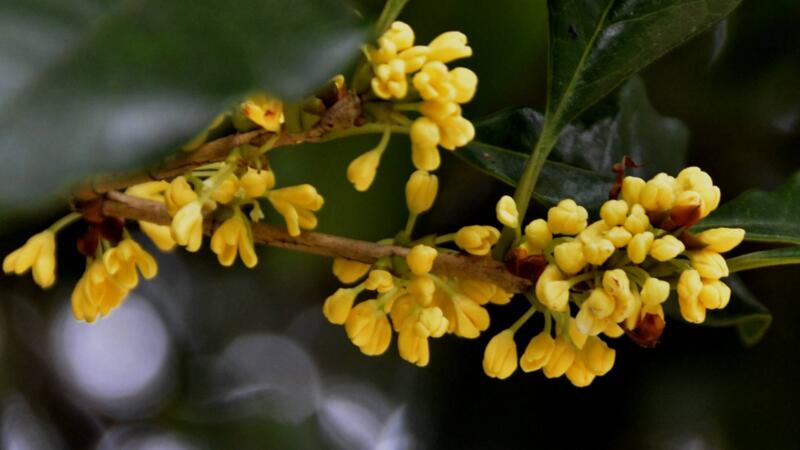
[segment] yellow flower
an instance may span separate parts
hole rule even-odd
[[[323,304],[323,314],[331,323],[340,325],[345,323],[349,315],[358,292],[356,289],[339,288],[336,292],[328,297]]]
[[[623,225],[625,229],[634,235],[642,233],[648,230],[650,226],[649,218],[641,205],[636,204],[631,207],[628,217]]]
[[[439,61],[445,63],[458,59],[468,57],[472,55],[472,50],[467,44],[467,38],[463,33],[457,32],[446,32],[433,39],[428,46],[431,50],[428,56],[429,60]]]
[[[121,241],[117,246],[106,251],[102,256],[103,263],[110,276],[118,283],[127,289],[134,289],[138,284],[138,278],[137,269],[145,279],[152,279],[157,273],[158,268],[155,259],[137,243],[131,239],[127,238]]]
[[[569,300],[569,286],[568,282],[564,281],[563,274],[556,265],[550,264],[544,270],[537,281],[535,288],[535,292],[537,299],[550,309],[556,311],[565,311]]]
[[[334,261],[332,270],[334,275],[344,284],[350,284],[355,282],[367,274],[371,266],[367,264],[358,261],[350,260],[343,258],[335,258]]]
[[[239,189],[239,181],[237,177],[231,174],[218,184],[211,192],[210,196],[213,200],[222,204],[226,204],[232,201]],[[214,182],[213,178],[209,178],[204,181],[204,185],[209,188],[211,187]]]
[[[449,321],[444,315],[443,311],[438,307],[435,306],[422,309],[419,313],[418,319],[415,324],[414,329],[418,336],[427,338],[428,337],[440,337],[444,335],[448,329],[449,325]]]
[[[418,307],[413,296],[411,295],[400,295],[393,303],[389,313],[391,317],[392,325],[395,331],[400,331],[409,328],[413,328],[417,319],[419,314]]]
[[[420,367],[428,366],[430,358],[429,346],[427,337],[420,337],[412,328],[406,328],[399,331],[398,338],[398,350],[401,357],[405,360]]]
[[[408,85],[406,77],[406,65],[404,60],[396,58],[382,64],[375,65],[374,72],[375,76],[371,82],[373,92],[379,97],[387,101],[393,97],[399,99],[405,97],[408,91]]]
[[[500,236],[500,232],[495,227],[487,226],[474,225],[463,227],[456,233],[455,242],[459,247],[471,254],[480,256],[487,255],[494,244],[496,244]]]
[[[654,306],[662,303],[667,300],[670,290],[670,284],[666,281],[660,280],[654,277],[649,277],[644,283],[640,294],[642,302],[645,306]]]
[[[438,147],[441,137],[438,125],[431,119],[423,116],[415,120],[410,127],[409,134],[412,145],[412,161],[415,167],[420,170],[430,171],[438,168],[440,164],[440,157]]]
[[[615,248],[622,248],[629,244],[632,238],[632,234],[622,226],[616,226],[606,231],[605,235],[608,240],[611,241]]]
[[[267,169],[259,170],[252,168],[248,168],[246,173],[241,178],[239,183],[248,198],[256,198],[261,196],[268,190],[273,188],[275,184],[275,175],[271,170]]]
[[[179,176],[173,179],[164,193],[164,203],[170,215],[174,217],[181,208],[197,200],[198,196],[183,176]]]
[[[721,309],[726,307],[730,299],[731,293],[731,289],[724,282],[717,280],[704,280],[702,289],[698,295],[698,299],[703,306],[708,309]]]
[[[650,255],[655,259],[662,262],[671,260],[677,256],[685,250],[683,242],[671,235],[667,235],[665,236],[654,240],[650,248]]]
[[[538,370],[545,366],[548,362],[555,347],[555,342],[548,331],[544,331],[532,338],[520,359],[520,366],[525,373]]]
[[[518,363],[516,358],[518,358],[516,344],[514,340],[514,332],[508,329],[499,333],[492,338],[486,347],[483,360],[483,367],[485,372],[489,377],[501,379],[505,379],[512,375],[517,368]]]
[[[462,67],[457,67],[450,71],[449,75],[450,83],[454,86],[455,92],[454,101],[462,104],[470,101],[474,97],[477,87],[478,79],[476,74],[472,70]]]
[[[537,219],[532,221],[526,226],[524,230],[526,242],[528,243],[529,248],[534,249],[540,252],[549,245],[552,239],[552,234],[547,223],[544,219]]]
[[[494,284],[480,280],[468,279],[460,279],[456,287],[459,292],[465,295],[480,305],[484,305],[489,302],[491,298],[495,295],[497,288]]]
[[[420,108],[420,112],[438,125],[440,137],[439,141],[439,145],[449,150],[454,150],[458,147],[464,146],[474,138],[475,132],[474,126],[467,120],[461,116],[461,108],[456,103],[451,102],[425,101]]]
[[[369,290],[374,290],[380,293],[384,293],[394,288],[394,283],[392,274],[384,270],[372,270],[364,283],[364,287]]]
[[[119,306],[128,293],[127,289],[114,280],[101,260],[97,259],[91,263],[73,291],[71,299],[73,314],[77,320],[92,322],[99,316],[105,316],[112,310]]]
[[[553,207],[548,210],[548,224],[550,229],[553,234],[560,234],[575,235],[581,232],[587,225],[588,213],[586,209],[576,204],[574,200],[568,199],[564,199],[559,202],[557,206]]]
[[[675,198],[675,179],[664,173],[660,173],[646,183],[639,196],[639,203],[643,206],[646,211],[657,212],[667,211],[672,208]]]
[[[303,184],[269,191],[267,197],[275,209],[283,216],[286,223],[288,232],[292,236],[299,236],[301,228],[307,230],[314,229],[317,224],[317,219],[313,212],[319,211],[324,204],[324,200],[322,196],[318,194],[315,188],[309,184]]]
[[[365,354],[370,356],[383,354],[390,344],[392,332],[388,319],[386,315],[377,301],[373,299],[362,302],[355,306],[350,312],[345,323],[345,329],[349,339]]]
[[[692,266],[699,274],[702,278],[716,280],[728,276],[729,272],[726,261],[719,253],[709,250],[700,250],[687,252]]]
[[[420,214],[428,211],[431,207],[436,197],[438,189],[438,178],[434,175],[432,175],[425,171],[417,170],[410,177],[405,188],[407,207],[412,214]]]
[[[497,220],[504,225],[513,228],[519,227],[519,214],[514,199],[507,195],[503,195],[497,203],[496,208],[496,212]]]
[[[455,86],[450,81],[450,74],[446,65],[437,61],[426,63],[421,69],[413,78],[413,84],[421,96],[425,100],[434,100],[442,102],[454,101],[456,94]]]
[[[594,375],[601,376],[609,372],[613,366],[615,361],[615,350],[611,349],[603,340],[594,336],[590,336],[587,340],[581,352],[580,358],[583,362],[588,370],[592,372]]]
[[[582,349],[588,337],[587,335],[581,332],[578,328],[575,318],[569,317],[568,319],[567,334],[570,340],[574,346],[578,349]]]
[[[556,378],[564,375],[575,360],[575,350],[572,344],[565,339],[563,335],[556,339],[548,361],[543,368],[543,372],[547,378]]]
[[[627,254],[630,260],[635,264],[640,264],[646,259],[654,240],[654,233],[647,231],[645,232],[639,233],[632,237],[627,246]]]
[[[575,318],[575,325],[582,334],[589,336],[596,336],[605,330],[608,325],[608,320],[604,320],[614,312],[616,305],[615,300],[611,297],[601,288],[595,288],[584,302]]]
[[[629,176],[623,178],[621,190],[621,198],[630,205],[633,205],[639,203],[640,195],[646,184],[645,180],[637,177]]]
[[[420,244],[413,247],[406,256],[407,263],[412,272],[416,275],[423,275],[429,273],[432,268],[438,253],[435,248],[425,245]]]
[[[610,240],[602,238],[596,238],[584,242],[583,247],[583,253],[585,256],[588,263],[598,266],[604,264],[609,257],[615,252],[615,246]]]
[[[620,225],[624,223],[627,217],[628,209],[628,203],[623,200],[609,200],[603,204],[600,211],[600,215],[603,221],[610,227]]]
[[[566,372],[567,379],[576,387],[585,387],[591,384],[595,377],[595,376],[586,366],[581,357],[575,357],[572,363]]]
[[[574,240],[576,241],[566,242],[555,246],[554,251],[554,258],[556,263],[561,270],[568,274],[576,274],[585,267],[588,261],[584,252],[584,246],[580,241]]]
[[[745,230],[740,228],[715,228],[704,231],[697,236],[706,246],[704,249],[719,253],[724,253],[731,250],[737,246],[743,241],[745,234]]]
[[[677,288],[680,310],[682,315],[687,322],[698,323],[702,323],[705,319],[706,313],[706,309],[699,299],[699,295],[703,287],[703,283],[697,270],[687,270],[682,272],[678,282]]]
[[[258,258],[254,248],[253,237],[249,224],[241,213],[237,211],[234,215],[223,223],[214,233],[211,238],[210,245],[211,250],[216,254],[221,265],[226,266],[231,266],[234,262],[238,251],[239,256],[246,267],[251,268],[257,264]]]
[[[698,193],[703,200],[701,208],[701,218],[705,217],[719,206],[721,195],[719,188],[713,185],[713,181],[709,175],[697,167],[689,167],[682,170],[677,176],[676,181],[678,188],[684,191],[693,191]]]
[[[433,301],[433,297],[435,293],[436,289],[434,281],[428,276],[422,275],[424,276],[417,276],[410,282],[407,290],[408,292],[420,306],[429,306]]]
[[[374,180],[381,157],[383,152],[383,148],[376,148],[364,153],[355,159],[348,165],[347,174],[348,180],[354,185],[355,189],[361,192],[366,191],[370,187]]]
[[[203,226],[203,221],[202,208],[199,201],[193,201],[180,208],[174,216],[171,225],[171,231],[172,237],[178,245],[185,246],[188,251],[194,252],[198,250],[202,244]]]
[[[466,297],[462,295],[456,295],[452,297],[452,303],[454,310],[454,319],[451,324],[456,335],[470,339],[478,337],[480,333],[488,328],[490,319],[486,309]]]
[[[241,112],[250,120],[268,131],[279,132],[284,121],[283,106],[281,101],[275,98],[262,94],[258,94],[252,96],[240,105]]]
[[[17,275],[21,275],[31,269],[34,281],[42,288],[47,288],[53,285],[56,277],[55,272],[56,266],[55,243],[55,235],[51,230],[46,230],[31,237],[23,246],[6,256],[3,261],[3,271],[8,274],[13,273]]]
[[[138,223],[142,232],[162,251],[166,252],[172,250],[176,245],[171,236],[170,226],[164,225],[160,225],[149,222],[139,221]],[[132,186],[126,189],[125,193],[132,196],[158,202],[164,204],[165,200],[164,194],[171,184],[164,181],[153,181]]]

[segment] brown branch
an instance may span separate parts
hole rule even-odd
[[[254,241],[262,244],[330,257],[341,257],[372,264],[380,258],[394,256],[404,257],[410,249],[404,247],[384,245],[316,232],[304,232],[299,236],[293,237],[282,227],[270,224],[252,223]],[[529,290],[532,286],[531,281],[511,274],[503,264],[488,257],[480,257],[440,253],[435,261],[434,270],[445,275],[479,279],[489,281],[510,292],[519,293]],[[124,219],[139,220],[166,225],[172,221],[163,204],[112,191],[107,193],[102,209],[104,214]],[[212,234],[215,225],[207,221],[206,234]]]
[[[180,152],[166,159],[158,165],[147,170],[120,174],[108,174],[91,177],[76,186],[72,191],[72,196],[76,203],[85,202],[101,197],[108,192],[123,190],[130,186],[145,182],[173,178],[203,165],[224,160],[234,148],[247,144],[261,146],[276,133],[263,130],[257,130],[227,136],[211,141],[192,151]],[[361,101],[355,93],[344,93],[325,113],[314,127],[304,133],[282,133],[273,145],[275,147],[293,145],[304,142],[318,142],[328,133],[334,130],[342,130],[356,126],[359,122],[362,114]]]

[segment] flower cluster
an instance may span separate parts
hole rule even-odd
[[[372,184],[383,152],[388,144],[389,131],[393,125],[400,127],[410,135],[412,146],[412,161],[417,170],[434,171],[440,166],[439,146],[452,151],[469,143],[474,137],[475,131],[473,125],[461,115],[461,105],[471,100],[475,94],[478,80],[475,73],[464,67],[449,69],[446,64],[454,60],[471,56],[472,50],[467,44],[467,37],[459,32],[445,32],[426,45],[414,45],[415,35],[410,26],[402,22],[394,22],[378,40],[378,47],[370,47],[367,53],[374,75],[370,82],[373,94],[385,102],[372,103],[376,122],[385,124],[388,130],[377,147],[361,155],[350,164],[347,175],[357,190],[364,191]],[[413,112],[420,115],[412,121],[404,112]]]
[[[672,291],[676,291],[682,317],[691,323],[704,322],[706,309],[723,309],[730,299],[730,289],[721,279],[729,275],[725,260],[720,254],[731,250],[744,239],[744,229],[716,228],[694,235],[687,230],[719,205],[720,193],[706,172],[691,166],[674,177],[661,173],[647,181],[634,177],[622,179],[621,199],[605,201],[600,210],[600,219],[590,223],[587,210],[568,198],[548,210],[547,219],[537,219],[526,225],[516,255],[524,257],[538,257],[543,266],[530,299],[533,307],[517,324],[495,336],[486,348],[484,366],[487,375],[499,378],[509,377],[517,367],[517,352],[513,337],[517,329],[538,310],[545,315],[545,329],[531,340],[519,360],[519,365],[525,373],[541,369],[548,378],[564,375],[576,386],[587,386],[595,377],[606,374],[614,364],[615,353],[599,336],[614,338],[627,334],[643,346],[654,345],[664,327],[663,303],[668,300]],[[504,199],[497,203],[498,218],[510,227],[517,220],[513,204]]]

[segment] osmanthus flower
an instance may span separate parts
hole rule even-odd
[[[78,282],[73,291],[71,299],[73,313],[76,320],[89,322],[93,322],[99,317],[106,316],[111,311],[119,306],[130,291],[112,276],[101,259],[97,259],[89,264],[84,274]]]
[[[6,256],[3,261],[3,271],[7,274],[13,273],[17,275],[21,275],[31,270],[35,282],[42,288],[48,288],[54,284],[56,277],[55,233],[50,230],[46,230],[31,237],[23,246]]]
[[[236,210],[233,215],[217,228],[211,238],[210,245],[211,250],[216,254],[221,265],[226,266],[232,266],[238,254],[245,266],[249,268],[255,267],[258,262],[258,258],[255,251],[252,232],[249,222],[239,210]]]
[[[162,251],[170,251],[174,248],[176,244],[171,235],[170,227],[167,225],[160,225],[145,221],[138,221],[138,224],[143,233]],[[132,186],[127,189],[125,194],[161,203],[165,203],[165,193],[171,184],[162,180],[143,183]]]
[[[129,238],[121,240],[116,246],[105,251],[102,256],[103,263],[109,275],[118,283],[126,289],[134,289],[138,284],[138,274],[140,273],[146,279],[151,279],[156,276],[158,269],[155,259],[136,242]]]
[[[317,218],[313,213],[320,210],[324,203],[323,197],[317,193],[316,189],[309,184],[301,185],[272,190],[267,193],[267,198],[273,206],[284,218],[289,234],[293,236],[299,235],[301,229],[314,229],[317,224]]]
[[[284,122],[283,105],[279,99],[263,94],[253,94],[239,106],[241,111],[245,117],[267,131],[276,132],[280,130]]]

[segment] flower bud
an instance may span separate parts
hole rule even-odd
[[[401,99],[405,97],[408,91],[408,85],[406,77],[406,68],[405,61],[399,58],[395,58],[386,63],[375,66],[374,71],[375,76],[371,81],[372,90],[380,98],[386,100],[393,98]]]
[[[673,259],[683,252],[685,249],[683,242],[671,235],[666,235],[658,239],[654,240],[650,248],[650,255],[655,259],[662,262]]]
[[[246,173],[240,178],[240,185],[244,190],[248,198],[257,198],[263,195],[268,190],[273,188],[275,184],[275,175],[271,170],[267,169],[258,170],[252,168],[248,168]]]
[[[367,279],[364,283],[364,287],[369,290],[374,290],[380,293],[384,293],[394,288],[394,283],[392,274],[384,270],[377,269],[372,271],[371,270]]]
[[[706,309],[721,309],[726,307],[730,299],[731,293],[731,289],[724,282],[717,280],[713,280],[711,281],[704,281],[703,286],[698,296],[700,302]]]
[[[601,238],[587,242],[583,245],[583,253],[590,264],[598,266],[602,265],[614,253],[615,249],[614,245],[610,240]]]
[[[545,366],[548,362],[555,346],[555,341],[551,336],[549,332],[544,331],[532,338],[520,359],[520,366],[523,371],[527,373],[538,370]]]
[[[462,67],[457,67],[450,71],[449,76],[450,82],[455,89],[454,101],[461,104],[468,102],[473,98],[476,91],[478,81],[478,77],[472,70]]]
[[[500,232],[493,227],[476,225],[463,227],[456,233],[455,242],[459,247],[471,254],[481,256],[488,254],[492,247],[498,240],[500,236]]]
[[[654,236],[652,232],[646,231],[648,232],[639,233],[632,237],[627,247],[627,254],[630,260],[635,264],[640,264],[645,260],[654,240]]]
[[[416,332],[411,329],[401,329],[398,335],[398,350],[401,357],[405,360],[420,367],[425,367],[429,362],[430,358],[428,338],[424,337],[420,337]]]
[[[351,284],[364,277],[369,270],[371,266],[367,264],[358,261],[350,260],[343,258],[335,258],[333,264],[332,270],[334,275],[344,284]]]
[[[413,45],[415,37],[413,30],[408,24],[400,21],[394,21],[378,40],[380,46],[394,52],[398,52],[409,48]]]
[[[347,171],[347,179],[354,185],[355,189],[361,192],[366,191],[371,185],[374,180],[381,157],[383,149],[377,148],[364,153],[352,161],[349,165]]]
[[[639,203],[640,194],[646,184],[645,180],[632,176],[627,176],[623,178],[621,192],[621,198],[630,205],[633,205]]]
[[[650,222],[648,216],[647,216],[643,207],[637,204],[632,206],[629,215],[624,224],[625,229],[635,235],[636,234],[642,233],[648,230],[650,226]]]
[[[639,202],[647,211],[656,212],[666,211],[672,208],[675,198],[674,185],[675,187],[675,179],[663,173],[660,173],[646,183],[639,196]]]
[[[580,271],[587,265],[587,259],[583,251],[584,246],[581,242],[577,240],[556,245],[554,249],[554,258],[556,263],[561,270],[568,274],[574,274]]]
[[[54,284],[56,276],[55,272],[56,266],[56,249],[55,234],[49,230],[45,230],[29,238],[23,246],[6,256],[3,261],[3,271],[7,274],[13,273],[19,276],[32,269],[33,278],[36,284],[43,288],[48,288]]]
[[[632,234],[622,226],[616,226],[605,232],[605,237],[610,241],[611,241],[615,248],[621,248],[625,247],[629,243],[632,238]]]
[[[552,281],[544,284],[542,290],[543,296],[539,300],[550,309],[557,312],[565,312],[568,310],[569,294],[570,287],[568,281]]]
[[[468,57],[472,55],[472,50],[467,44],[467,36],[460,32],[451,31],[443,33],[430,42],[428,46],[431,50],[429,56],[429,60],[438,61],[445,63],[458,59]]]
[[[603,204],[600,210],[600,215],[604,222],[610,227],[620,225],[624,223],[627,217],[628,209],[628,205],[626,201],[622,200],[609,200]]]
[[[650,277],[645,281],[640,294],[642,302],[645,306],[654,306],[663,303],[668,298],[670,290],[670,284],[666,281],[660,280],[654,277]]]
[[[547,223],[544,219],[537,219],[530,222],[524,229],[525,238],[529,246],[532,248],[540,251],[549,245],[552,239],[552,233],[551,233]]]
[[[413,214],[420,214],[428,211],[431,207],[436,197],[438,188],[438,178],[434,175],[432,175],[425,171],[417,170],[410,177],[406,185],[406,200],[409,211]]]
[[[546,365],[544,366],[543,371],[547,378],[556,378],[564,375],[574,361],[576,355],[573,346],[562,336],[555,340],[555,344]]]
[[[708,250],[719,253],[724,253],[731,250],[737,246],[743,241],[745,234],[745,230],[740,228],[715,228],[704,231],[697,236],[706,245],[705,250]]]
[[[581,358],[587,369],[597,376],[602,376],[609,372],[613,366],[615,361],[615,350],[611,349],[602,339],[593,336],[588,338],[581,352]]]
[[[379,355],[385,352],[390,343],[392,334],[390,325],[386,315],[379,304],[376,300],[367,300],[355,306],[350,312],[345,323],[345,330],[350,340],[366,355]]]
[[[357,293],[356,289],[338,288],[336,292],[328,297],[323,304],[323,314],[331,323],[341,325],[345,323],[349,315],[356,297]]]
[[[595,377],[593,373],[587,369],[583,361],[580,357],[576,357],[566,372],[566,376],[571,383],[576,387],[585,387],[591,384]]]
[[[719,253],[709,250],[700,250],[687,252],[692,266],[699,274],[703,278],[716,280],[728,276],[729,272],[726,261]]]
[[[539,277],[536,284],[535,289],[536,298],[540,300],[545,296],[544,292],[544,288],[547,283],[554,281],[564,281],[564,276],[556,264],[549,264],[544,270]]]
[[[420,313],[418,321],[414,328],[420,337],[432,337],[437,338],[443,336],[447,331],[449,324],[440,307],[432,307],[424,308]]]
[[[576,204],[574,200],[570,199],[564,199],[558,203],[557,207],[553,207],[548,210],[548,226],[553,234],[562,234],[575,235],[581,232],[587,225],[588,213],[586,209]]]
[[[680,311],[685,320],[692,323],[702,323],[705,319],[706,309],[699,300],[699,294],[703,287],[703,283],[697,270],[687,270],[682,272],[677,285],[677,290],[679,301]]]
[[[513,331],[508,329],[499,333],[492,338],[486,347],[483,360],[483,367],[485,372],[489,377],[501,379],[505,379],[512,375],[517,368],[517,350]]]
[[[519,214],[517,210],[516,204],[513,198],[507,195],[503,195],[497,203],[496,208],[496,212],[497,220],[504,225],[515,229],[519,223]]]
[[[425,245],[420,244],[413,247],[406,256],[406,261],[412,272],[416,275],[423,275],[429,273],[437,256],[437,251],[435,248]]]

